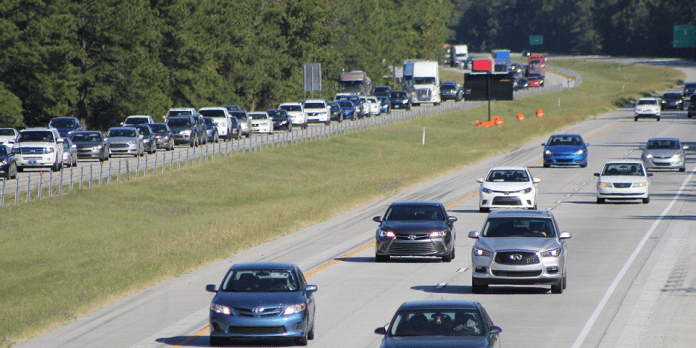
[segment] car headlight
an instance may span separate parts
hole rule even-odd
[[[678,154],[674,154],[671,158],[671,159],[676,160],[680,159],[681,158],[681,154],[677,153]]]
[[[523,189],[524,193],[529,193],[534,189],[531,187],[527,187],[529,188],[525,188],[524,191]]]
[[[180,134],[185,135],[189,135],[191,134],[191,130],[184,130],[180,132]]]
[[[144,143],[149,143],[150,141],[150,139],[144,139]]]
[[[55,149],[53,148],[44,148],[44,153],[51,153],[55,152]]]
[[[609,183],[599,182],[598,185],[598,187],[610,187],[610,184]]]
[[[380,230],[379,236],[383,238],[395,238],[395,235],[393,231],[383,230],[381,232]]]
[[[653,155],[650,153],[648,153],[644,155],[646,156],[644,157],[649,158],[653,158]]]
[[[95,146],[91,149],[96,150],[100,150],[104,147],[102,145],[98,145],[96,146]]]
[[[548,155],[552,155],[553,154],[550,150],[546,149],[548,150],[545,150],[545,154]]]
[[[559,256],[561,252],[561,248],[557,248],[557,249],[548,250],[543,252],[541,252],[541,256],[544,257],[557,257]]]
[[[231,309],[227,306],[216,304],[211,304],[210,309],[212,311],[219,314],[231,315]]]
[[[130,141],[126,143],[131,146],[135,146],[137,143],[134,141]]]
[[[290,315],[300,313],[306,309],[306,304],[302,303],[303,304],[298,304],[287,306],[283,314],[284,315]]]
[[[492,256],[492,252],[491,252],[487,250],[478,248],[474,248],[473,250],[473,254],[476,256]]]
[[[434,231],[430,233],[429,237],[432,238],[443,238],[447,236],[447,231]]]
[[[482,186],[481,191],[488,194],[489,193],[491,193],[491,189],[484,187],[483,188]]]
[[[406,100],[405,98],[403,101],[402,99],[402,104],[407,104],[408,102],[407,98]]]
[[[585,150],[581,149],[579,150],[574,154],[579,155],[580,155],[584,153],[584,151]]]
[[[640,183],[634,183],[633,182],[632,187],[646,187],[646,183],[642,182]]]
[[[4,160],[0,161],[0,165],[4,165],[3,166],[8,164],[8,160],[6,159],[2,159]]]

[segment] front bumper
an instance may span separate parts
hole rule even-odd
[[[175,144],[186,144],[191,143],[191,142],[193,139],[191,135],[192,134],[174,134],[173,137]]]
[[[278,130],[282,129],[285,130],[289,130],[291,126],[292,123],[288,121],[289,122],[282,122],[274,123],[274,130]]]
[[[656,112],[635,112],[634,115],[635,118],[659,118],[660,116],[660,114]]]
[[[158,137],[156,140],[156,144],[157,148],[164,148],[169,147],[174,139],[174,137]]]
[[[78,147],[78,149],[77,154],[78,158],[97,159],[102,157],[102,149],[93,149],[95,148],[91,146],[89,147]]]
[[[583,155],[569,154],[560,154],[548,155],[544,154],[543,158],[544,162],[543,161],[544,165],[587,165],[587,157]]]
[[[213,336],[231,338],[296,338],[303,337],[305,333],[309,330],[306,323],[306,311],[296,314],[284,316],[280,315],[265,317],[252,317],[233,315],[226,315],[210,311],[210,335]]]
[[[272,129],[271,125],[252,125],[252,132],[257,133],[271,133],[271,129]]]
[[[54,152],[49,154],[39,154],[23,155],[19,154],[15,155],[16,162],[18,167],[49,167],[62,162],[62,158],[58,161]]]
[[[649,192],[647,187],[639,187],[619,188],[615,188],[612,186],[608,187],[597,187],[597,197],[607,199],[619,199],[623,200],[630,199],[641,199],[649,197]]]
[[[443,257],[450,254],[450,249],[451,239],[449,236],[445,238],[427,238],[411,240],[406,237],[397,236],[396,238],[377,238],[376,245],[376,255],[404,256],[428,256]]]
[[[495,252],[490,256],[477,256],[472,254],[472,277],[476,285],[495,284],[523,285],[546,284],[558,284],[562,279],[564,271],[563,260],[563,255],[556,257],[541,257],[539,252],[520,250],[504,250],[506,251]],[[505,264],[496,262],[498,253],[517,253],[529,255],[538,262],[531,264]]]
[[[664,169],[680,169],[685,167],[684,156],[681,156],[677,159],[673,159],[672,157],[668,158],[659,158],[653,157],[651,158],[643,157],[642,160],[647,170]]]
[[[140,153],[138,148],[137,145],[127,145],[126,147],[122,147],[117,144],[111,144],[110,147],[110,153],[113,155],[135,155]]]
[[[491,193],[484,193],[483,191],[479,191],[479,207],[484,208],[512,208],[533,209],[536,205],[536,199],[534,191],[529,193],[517,192],[506,195],[505,193],[492,191]]]

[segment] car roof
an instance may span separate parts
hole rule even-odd
[[[629,164],[641,164],[642,166],[643,162],[641,160],[631,159],[616,159],[614,160],[610,160],[605,162],[605,164],[610,164],[608,163],[617,164],[624,164],[622,163]]]
[[[199,109],[199,111],[202,110],[227,110],[227,108],[223,107],[217,107],[213,106],[215,107],[204,107]]]
[[[437,301],[420,301],[404,302],[399,308],[399,310],[416,309],[478,309],[479,302],[473,301],[466,301],[444,300],[439,300]]]
[[[490,170],[490,171],[495,170],[527,170],[527,168],[522,166],[501,166],[497,167],[492,167]]]
[[[147,115],[131,115],[126,118],[148,118],[152,116]]]
[[[655,138],[651,138],[647,140],[650,141],[675,141],[679,142],[681,141],[677,138],[663,137],[657,137]]]
[[[109,128],[109,130],[116,129],[126,129],[130,130],[133,129],[137,130],[138,129],[134,126],[125,126],[123,127],[113,127]]]
[[[653,97],[648,97],[644,98],[640,98],[639,101],[643,100],[644,101],[657,101],[657,98]]]
[[[548,218],[552,217],[552,213],[550,211],[542,210],[527,210],[512,209],[508,210],[495,210],[488,214],[488,218],[511,217],[534,218]]]
[[[297,102],[284,102],[286,103],[281,103],[280,106],[285,105],[302,105],[301,103]]]
[[[287,263],[262,262],[251,262],[249,263],[242,263],[236,264],[230,267],[230,270],[234,270],[257,269],[266,269],[270,270],[275,269],[295,269],[298,267],[293,264]]]
[[[399,201],[391,203],[392,207],[394,205],[433,205],[440,206],[441,204],[440,202],[430,201]]]
[[[557,134],[553,134],[549,137],[557,137],[555,136],[561,137],[559,136],[568,137],[581,137],[582,139],[582,136],[578,134],[567,134],[559,133]]]
[[[326,103],[326,101],[322,99],[309,99],[305,100],[305,103],[311,102],[315,103],[313,102],[319,102]]]
[[[51,120],[63,119],[70,119],[77,120],[77,118],[76,117],[72,117],[62,116],[60,117],[55,117],[50,120],[53,121]]]
[[[90,134],[97,133],[101,134],[101,132],[99,131],[86,131],[82,130],[84,131],[77,131],[72,133],[72,135],[79,134]]]

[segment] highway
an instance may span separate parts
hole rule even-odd
[[[581,134],[590,144],[588,168],[541,168],[542,139],[525,144],[509,152],[447,174],[269,243],[254,248],[131,296],[17,347],[208,347],[208,305],[213,295],[204,291],[205,284],[218,284],[229,266],[238,262],[269,261],[296,263],[308,276],[308,283],[317,285],[316,339],[308,344],[317,347],[378,347],[382,337],[373,333],[374,329],[387,323],[403,301],[453,299],[481,301],[497,326],[502,327],[501,341],[504,347],[613,347],[696,346],[696,336],[692,328],[696,326],[696,273],[691,265],[696,252],[696,232],[692,222],[696,213],[696,188],[693,183],[696,170],[695,121],[687,119],[685,111],[665,111],[660,122],[649,120],[633,122],[633,108],[623,108],[568,128],[564,132]],[[526,165],[540,180],[539,209],[551,209],[562,231],[569,231],[568,288],[560,295],[551,294],[548,287],[493,286],[486,294],[471,294],[470,251],[474,241],[467,238],[468,231],[480,229],[487,215],[478,212],[476,179],[484,176],[490,167],[500,165]],[[390,202],[401,200],[431,200],[443,202],[450,214],[457,217],[456,259],[449,263],[427,258],[393,258],[391,262],[376,264],[374,260],[374,232],[377,225],[371,217],[383,214]],[[599,172],[606,160],[617,158],[640,158],[640,145],[655,136],[679,137],[688,146],[686,172],[657,172],[651,179],[651,201],[648,205],[637,202],[595,204],[595,172]],[[690,82],[696,80],[696,68],[681,67]],[[271,342],[250,342],[237,345],[265,346]]]

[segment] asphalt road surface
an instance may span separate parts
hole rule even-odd
[[[563,131],[580,134],[590,143],[588,168],[541,168],[542,139],[521,145],[517,149],[450,173],[332,219],[247,251],[129,297],[17,347],[208,347],[208,305],[213,295],[204,291],[205,284],[218,284],[228,267],[234,263],[256,261],[278,261],[298,264],[308,275],[308,283],[317,285],[316,339],[308,344],[317,347],[378,347],[382,337],[373,333],[374,329],[387,323],[400,304],[406,301],[447,299],[480,301],[488,311],[495,324],[502,327],[501,341],[504,347],[691,347],[696,346],[696,283],[693,260],[696,255],[696,188],[694,184],[696,165],[696,121],[687,119],[685,111],[665,111],[660,122],[649,120],[633,121],[632,108],[625,108],[592,119]],[[474,241],[467,238],[467,231],[481,229],[486,215],[478,212],[476,179],[484,176],[489,168],[498,165],[529,165],[534,176],[540,178],[538,209],[552,209],[562,231],[570,232],[568,267],[568,289],[561,295],[551,294],[547,286],[494,286],[484,295],[471,294],[470,251]],[[444,203],[450,214],[457,217],[456,259],[449,263],[427,258],[393,258],[391,262],[376,264],[374,260],[374,232],[377,225],[371,217],[383,214],[389,204],[399,200],[432,200]],[[687,146],[687,172],[657,172],[651,179],[651,201],[648,205],[637,202],[595,204],[595,174],[609,158],[640,158],[640,147],[649,138],[658,136],[679,137]],[[688,76],[688,81],[696,81],[696,68],[680,67]],[[264,345],[269,342],[239,344]]]

